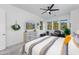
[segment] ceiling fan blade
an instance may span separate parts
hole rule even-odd
[[[44,12],[40,14],[43,14],[47,12],[47,10]]]
[[[53,3],[50,7],[50,10],[54,5]]]
[[[46,9],[40,8],[40,10],[48,10]]]
[[[60,9],[52,9],[49,11],[58,11]]]

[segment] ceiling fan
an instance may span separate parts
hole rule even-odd
[[[51,9],[55,6],[54,5],[53,3],[52,5],[47,7],[47,9],[40,8],[40,9],[45,11],[42,13],[40,14],[43,14],[47,12],[51,15],[51,11],[59,11],[59,9]]]

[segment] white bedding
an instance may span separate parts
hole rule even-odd
[[[49,49],[46,54],[47,55],[60,55],[61,53],[62,46],[64,41],[64,38],[59,38]]]
[[[79,48],[77,47],[76,46],[73,41],[73,39],[71,39],[69,44],[69,48],[68,52],[69,50],[69,55],[79,55]]]
[[[25,51],[28,55],[29,51],[28,53],[29,47],[29,46],[36,42],[41,40],[49,36],[44,36],[46,37],[42,37],[34,40],[25,44]]]
[[[32,44],[41,40],[44,40],[44,41],[41,42],[37,44],[32,48],[32,55],[40,55],[40,53],[46,44],[47,45],[51,40],[54,40],[57,37],[51,36],[50,38],[49,36],[42,37],[35,40],[31,41],[25,44],[25,51],[28,54],[29,53],[29,49]],[[47,49],[45,55],[60,55],[61,53],[62,46],[64,41],[64,38],[59,37],[54,43],[54,44],[51,45],[50,47],[48,48],[48,50]],[[69,55],[79,55],[79,48],[78,47],[76,47],[76,45],[74,44],[73,39],[70,40],[70,42],[69,42],[69,46],[68,46],[68,53]],[[44,38],[47,38],[45,41]],[[48,39],[47,37],[49,37]]]
[[[43,47],[48,43],[50,43],[48,42],[52,40],[57,37],[51,37],[46,40],[38,44],[33,48],[32,53],[34,55],[39,55],[40,52]]]
[[[62,46],[64,41],[64,38],[60,38],[53,36],[50,37],[40,43],[36,44],[32,49],[32,55],[40,55],[40,53],[46,44],[47,45],[51,40],[54,41],[56,37],[57,38],[59,38],[54,42],[55,43],[51,45],[46,52],[46,55],[57,55],[61,53]],[[25,51],[28,55],[29,51],[29,49],[32,44],[38,41],[43,40],[43,38],[49,37],[47,36],[44,37],[42,37],[32,41],[25,44]]]

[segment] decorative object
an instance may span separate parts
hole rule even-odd
[[[69,30],[71,29],[65,28],[64,33],[66,35],[70,35],[71,31]]]
[[[20,25],[17,24],[17,22],[16,20],[16,24],[12,25],[11,28],[16,31],[20,29],[21,28]]]
[[[26,29],[29,30],[35,29],[35,24],[31,23],[26,23]]]

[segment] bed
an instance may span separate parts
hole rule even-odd
[[[25,44],[25,51],[27,55],[60,55],[61,53],[62,46],[64,41],[64,38],[63,37],[49,36],[43,36],[45,37],[41,37],[37,39],[36,39]]]

